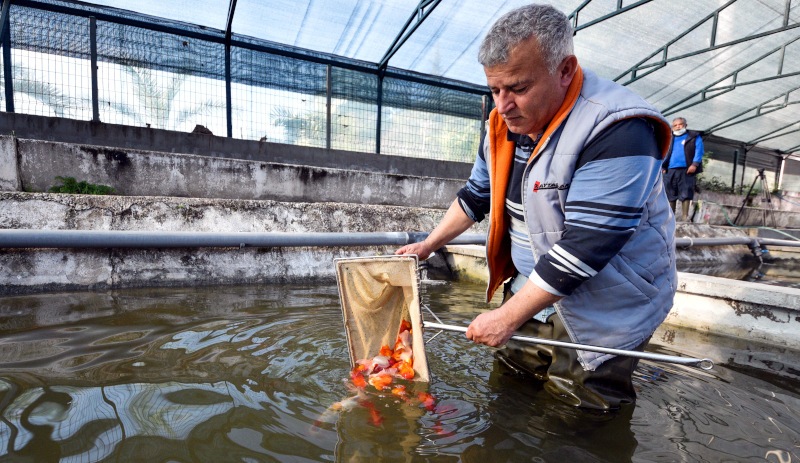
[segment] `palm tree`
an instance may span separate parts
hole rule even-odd
[[[105,100],[101,100],[101,104],[111,107],[116,112],[132,119],[135,125],[148,125],[155,128],[168,129],[175,129],[191,118],[198,115],[209,115],[215,110],[225,108],[225,104],[211,100],[202,101],[187,107],[179,106],[177,98],[188,75],[183,74],[172,74],[166,78],[166,85],[162,85],[162,79],[158,79],[151,69],[133,65],[125,64],[122,69],[132,83],[133,102],[129,103]]]

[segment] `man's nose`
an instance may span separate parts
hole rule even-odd
[[[494,95],[495,106],[500,114],[505,114],[514,109],[515,105],[514,100],[510,92],[504,91],[500,91]]]

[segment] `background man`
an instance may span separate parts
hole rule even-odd
[[[687,130],[687,123],[685,118],[679,117],[673,120],[672,126],[674,138],[671,154],[665,160],[663,164],[663,172],[666,176],[665,180],[667,195],[671,207],[677,218],[677,200],[681,201],[681,221],[687,221],[690,203],[693,199],[696,181],[696,175],[702,172],[702,160],[704,152],[704,145],[699,132]]]
[[[489,271],[488,300],[505,280],[505,303],[474,318],[466,333],[468,339],[491,346],[507,346],[496,355],[500,364],[522,375],[544,381],[545,390],[572,405],[608,410],[636,400],[630,377],[637,363],[636,359],[508,341],[516,329],[526,335],[622,349],[642,349],[670,309],[676,287],[674,225],[662,184],[661,164],[671,145],[670,127],[656,109],[630,91],[581,68],[573,53],[572,28],[565,14],[548,5],[528,5],[505,14],[492,27],[482,43],[479,54],[496,107],[490,115],[489,130],[483,140],[470,177],[439,224],[424,241],[401,247],[396,254],[416,254],[423,259],[488,215],[490,222],[486,248]]]

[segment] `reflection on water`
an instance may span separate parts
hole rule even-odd
[[[796,461],[800,439],[800,363],[798,354],[748,342],[661,328],[652,339],[651,352],[712,357],[718,364],[711,373],[680,366],[643,361],[636,372],[637,407],[613,414],[593,414],[568,407],[550,397],[539,385],[497,373],[490,348],[470,344],[461,334],[442,333],[425,346],[432,382],[410,384],[412,394],[425,391],[436,397],[432,405],[400,400],[391,394],[370,393],[338,411],[328,407],[354,394],[347,386],[349,360],[335,284],[312,286],[222,287],[203,289],[157,289],[0,298],[0,461],[281,461],[457,461],[485,463],[489,461]],[[422,300],[448,324],[465,324],[488,305],[483,302],[483,286],[450,283],[423,286]]]

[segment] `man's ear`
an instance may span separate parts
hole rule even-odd
[[[558,68],[558,73],[561,85],[565,88],[569,87],[576,72],[578,67],[577,57],[573,55],[569,55],[562,61]]]

